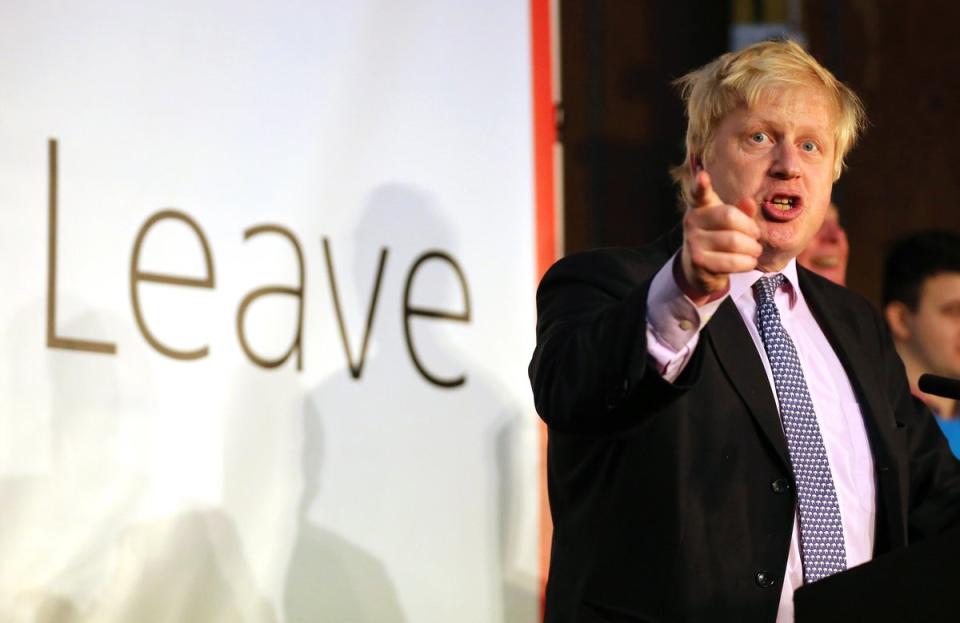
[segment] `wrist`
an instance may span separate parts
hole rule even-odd
[[[729,279],[723,288],[714,292],[705,292],[699,291],[691,285],[685,274],[682,261],[682,253],[676,253],[672,268],[672,272],[675,283],[679,289],[696,307],[700,307],[709,303],[717,300],[725,296],[729,289]]]

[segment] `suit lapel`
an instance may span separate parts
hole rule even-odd
[[[786,468],[790,468],[789,456],[780,418],[769,382],[761,359],[740,314],[729,298],[720,305],[706,329],[718,360],[736,391],[740,395],[758,426],[762,430]]]
[[[837,355],[858,397],[864,422],[870,441],[878,483],[878,517],[882,508],[886,510],[886,520],[893,536],[904,525],[898,509],[904,508],[899,489],[899,463],[903,458],[894,449],[899,447],[895,438],[895,421],[888,404],[880,399],[886,393],[880,385],[880,376],[868,373],[878,365],[876,361],[869,361],[856,336],[858,323],[864,319],[850,314],[844,318],[803,269],[798,267],[800,287],[811,311]]]

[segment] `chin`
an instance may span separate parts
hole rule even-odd
[[[785,263],[801,254],[807,245],[808,241],[797,235],[795,231],[772,231],[768,230],[763,242],[765,250],[764,256],[773,259],[779,259]]]

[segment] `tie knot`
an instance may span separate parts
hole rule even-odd
[[[786,278],[783,274],[778,273],[768,276],[763,276],[754,283],[754,289],[757,294],[759,303],[773,302],[775,293]]]

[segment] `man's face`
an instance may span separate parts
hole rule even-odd
[[[797,257],[797,261],[803,266],[840,285],[844,285],[849,254],[849,245],[845,230],[840,223],[836,206],[831,203],[821,226],[802,253]]]
[[[907,345],[914,353],[926,372],[960,379],[960,273],[950,272],[933,275],[924,280],[921,288],[919,301],[916,311],[907,313],[906,318],[909,334]]]
[[[758,206],[756,218],[764,251],[759,260],[759,268],[767,270],[778,270],[803,250],[820,227],[829,204],[833,179],[835,106],[819,89],[812,87],[777,88],[766,90],[754,107],[737,109],[726,116],[717,129],[702,162],[718,195],[726,204],[735,204],[741,198],[753,198]]]

